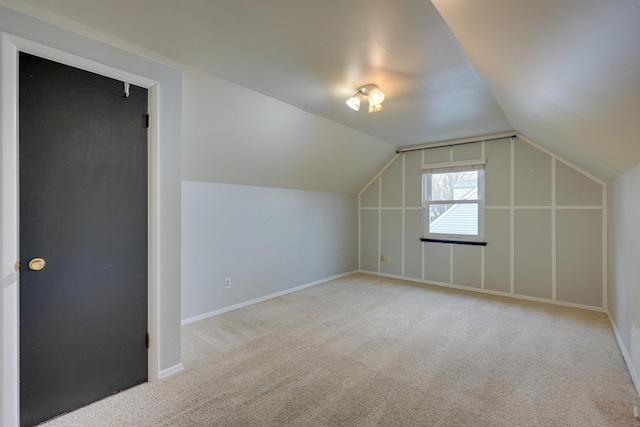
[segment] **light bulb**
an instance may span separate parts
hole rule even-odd
[[[383,92],[378,89],[373,89],[370,93],[369,95],[370,103],[375,104],[381,104],[384,100],[385,97]]]

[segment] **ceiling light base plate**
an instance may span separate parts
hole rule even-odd
[[[378,89],[378,86],[375,84],[366,84],[359,87],[358,86],[357,92],[361,93],[364,96],[369,96],[371,92],[375,89]]]

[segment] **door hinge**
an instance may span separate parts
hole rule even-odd
[[[149,128],[150,124],[150,115],[148,114],[146,114],[145,119],[145,128]]]
[[[146,344],[145,342],[146,348],[150,348],[150,336],[147,332],[146,337]]]

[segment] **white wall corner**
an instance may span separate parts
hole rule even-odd
[[[634,366],[634,361],[625,346],[612,315],[607,310],[607,315],[615,335],[619,347],[630,374],[632,380],[638,394],[640,397],[640,376]],[[634,323],[632,334],[632,354],[635,355],[636,362],[640,367],[640,328],[637,328]]]
[[[170,376],[183,370],[184,370],[184,367],[182,362],[171,367],[164,369],[159,372],[158,379],[162,379]]]
[[[269,300],[314,286],[321,284],[347,276],[358,273],[360,271],[358,270],[357,270],[335,275],[319,280],[301,285],[299,286],[251,300],[205,313],[182,320],[182,326],[192,323],[222,314],[245,307]]]

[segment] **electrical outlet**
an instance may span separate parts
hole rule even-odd
[[[386,259],[387,262],[391,262],[392,261],[392,257],[391,256],[387,256]]]
[[[383,262],[384,262],[385,258],[384,255],[380,255],[380,261]]]
[[[225,278],[224,281],[224,288],[226,289],[230,289],[231,285],[231,278]]]

